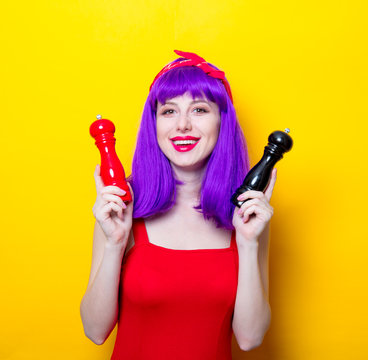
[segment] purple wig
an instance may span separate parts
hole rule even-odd
[[[180,182],[174,178],[173,172],[169,161],[160,149],[157,141],[156,122],[157,101],[163,103],[167,100],[188,92],[194,98],[201,97],[216,103],[219,107],[221,119],[220,131],[216,145],[208,160],[206,171],[202,181],[200,203],[195,208],[202,213],[205,219],[212,219],[219,228],[234,229],[232,222],[234,207],[230,200],[231,196],[242,183],[246,174],[249,170],[249,162],[245,140],[237,119],[234,107],[221,81],[207,75],[199,68],[192,66],[175,68],[167,72],[157,79],[150,92],[144,107],[132,167],[132,173],[129,179],[134,192],[134,218],[145,218],[167,211],[175,204],[176,194],[176,186],[180,186]]]

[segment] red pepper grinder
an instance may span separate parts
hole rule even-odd
[[[115,151],[115,144],[116,140],[114,136],[115,128],[113,122],[107,119],[102,119],[101,115],[97,115],[97,120],[90,125],[90,134],[95,140],[95,144],[99,149],[101,157],[101,169],[100,174],[105,186],[111,185],[116,186],[126,191],[126,195],[120,196],[124,202],[128,202],[132,201],[130,190],[126,181],[124,169]]]

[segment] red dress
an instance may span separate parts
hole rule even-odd
[[[232,319],[236,297],[238,274],[238,255],[234,231],[231,240],[231,247],[222,249],[210,249],[178,250],[165,248],[149,242],[144,222],[141,218],[133,223],[134,246],[124,255],[120,285],[118,331],[111,360],[231,360]]]

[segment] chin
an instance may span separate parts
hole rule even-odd
[[[170,160],[171,166],[172,166],[188,171],[193,171],[198,170],[202,168],[205,168],[207,164],[207,160],[205,159],[206,160],[201,159],[203,160],[191,161],[174,161]]]

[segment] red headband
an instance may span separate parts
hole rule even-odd
[[[217,70],[210,65],[201,57],[193,53],[174,50],[175,53],[185,58],[185,60],[178,61],[174,63],[171,63],[167,65],[157,74],[150,87],[150,90],[157,79],[162,75],[168,71],[175,68],[186,66],[196,66],[203,70],[206,74],[214,78],[220,79],[225,87],[226,90],[232,102],[233,100],[231,91],[230,86],[228,82],[225,77],[225,73],[223,71]]]

